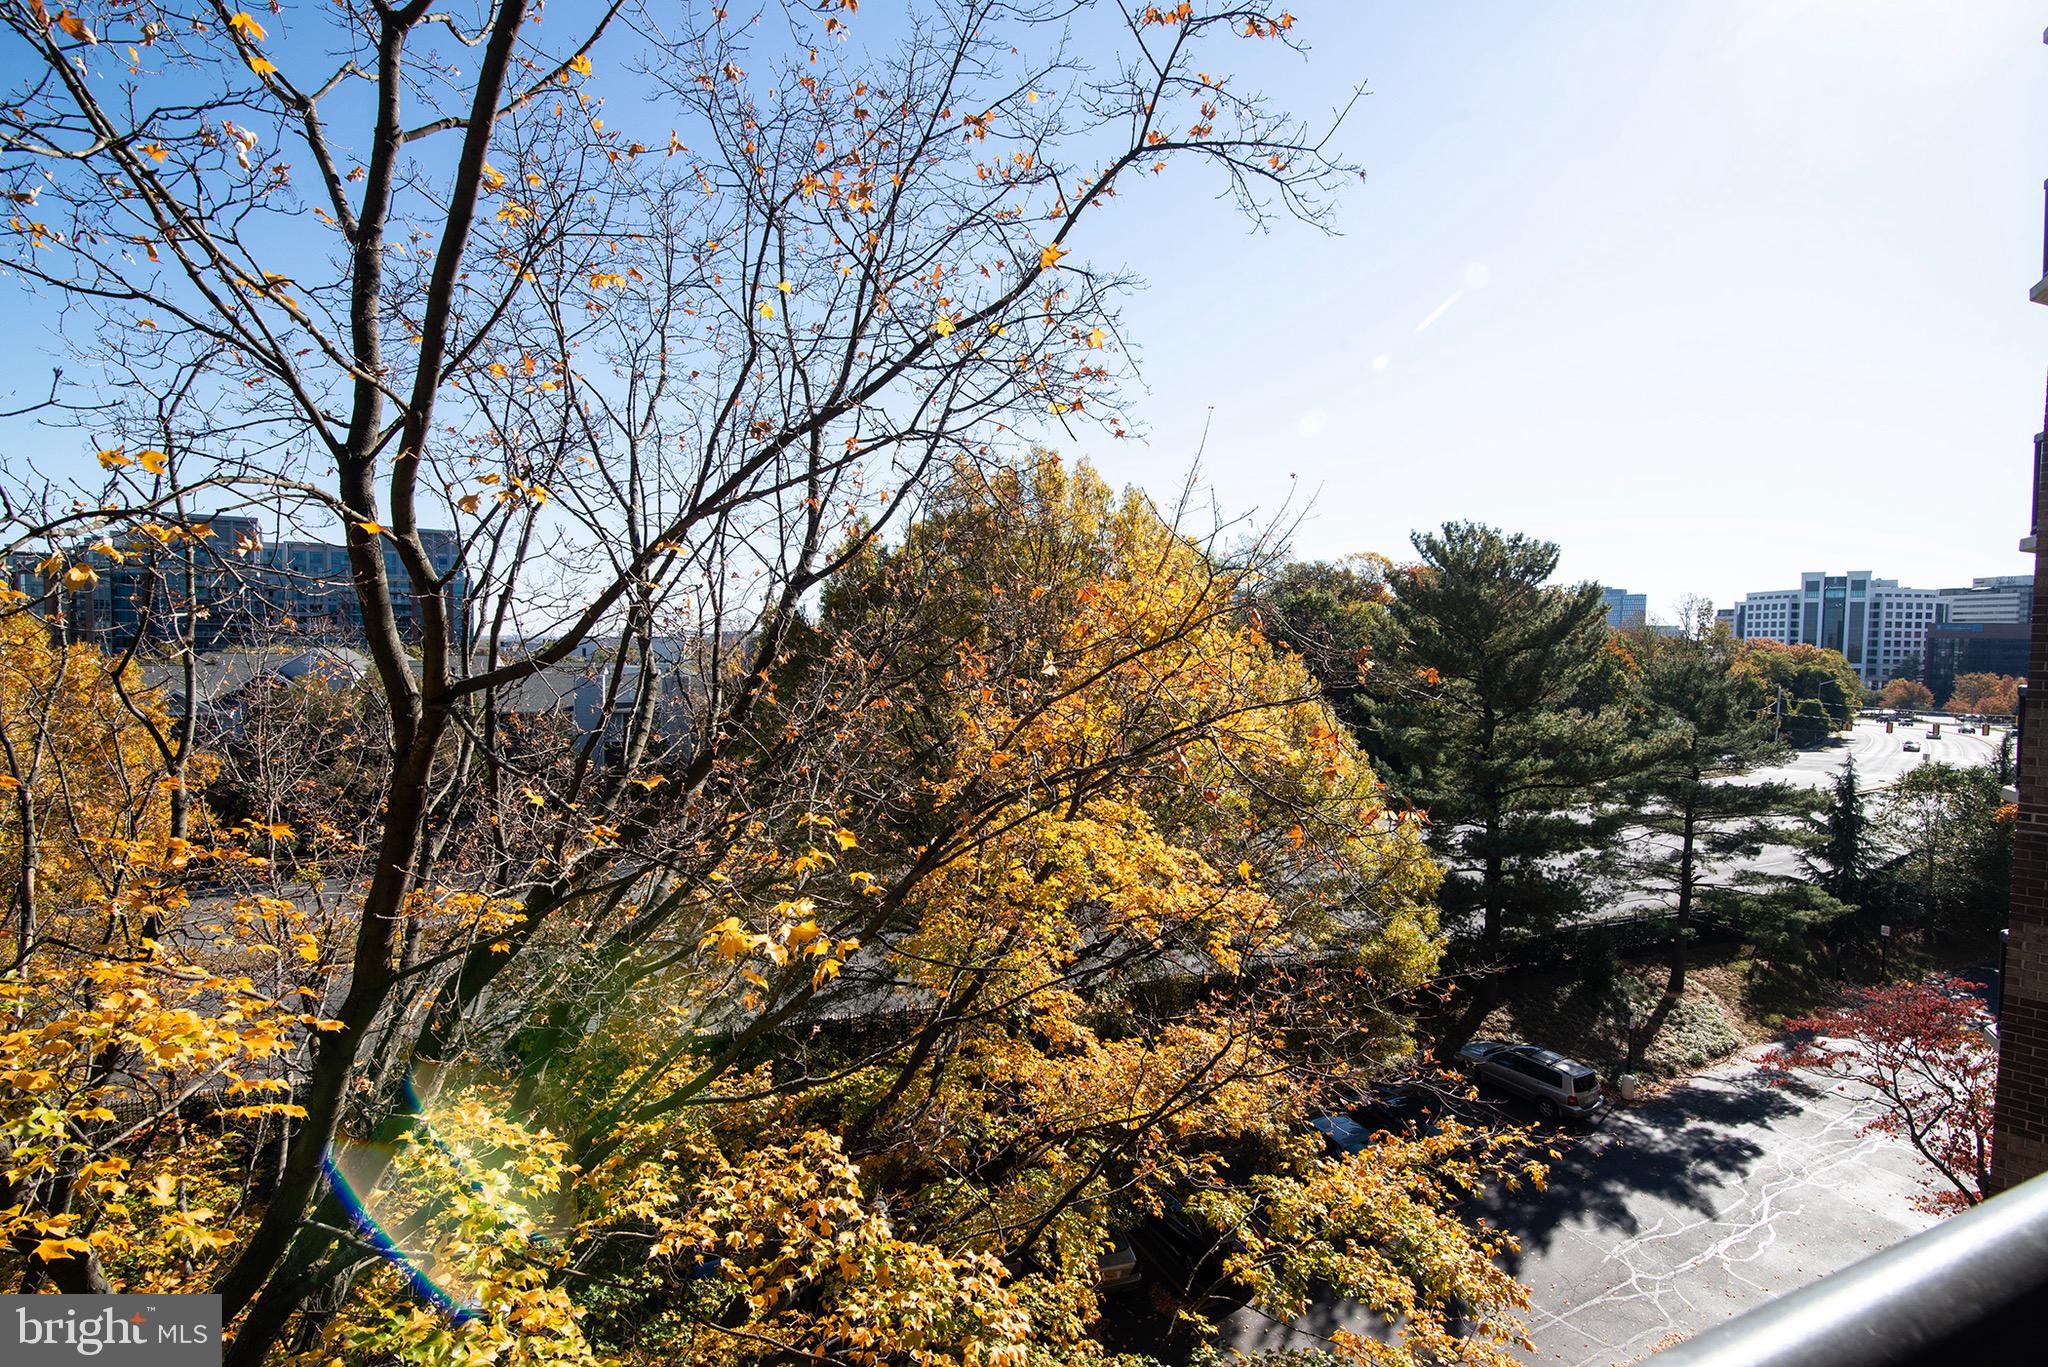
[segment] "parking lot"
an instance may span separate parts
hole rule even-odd
[[[1935,1223],[1910,1205],[1926,1166],[1898,1141],[1860,1133],[1874,1110],[1853,1086],[1767,1085],[1750,1054],[1699,1074],[1658,1097],[1617,1111],[1567,1148],[1544,1192],[1495,1197],[1481,1213],[1515,1234],[1523,1246],[1509,1266],[1532,1290],[1530,1362],[1590,1367],[1624,1363],[1825,1275]],[[1332,1300],[1287,1326],[1243,1310],[1226,1325],[1226,1343],[1241,1349],[1320,1346],[1337,1326],[1368,1334],[1375,1328],[1355,1306]]]

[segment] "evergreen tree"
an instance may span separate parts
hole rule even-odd
[[[1600,705],[1626,656],[1617,650],[1596,585],[1552,586],[1559,554],[1556,545],[1476,524],[1455,522],[1412,538],[1421,562],[1391,576],[1391,601],[1372,620],[1372,662],[1367,676],[1367,749],[1406,797],[1430,815],[1433,846],[1449,868],[1440,901],[1470,963],[1483,970],[1498,965],[1511,934],[1542,934],[1583,904],[1583,883],[1574,863],[1613,828],[1591,799],[1625,764],[1629,743],[1621,708]],[[1439,1038],[1439,1049],[1456,1047],[1475,1030],[1496,997],[1493,977],[1482,972],[1463,1017]]]
[[[1824,942],[1837,979],[1846,976],[1845,956],[1852,943],[1867,941],[1893,901],[1890,881],[1883,877],[1874,854],[1875,825],[1850,757],[1829,786],[1822,800],[1792,837],[1810,882],[1844,908],[1844,914],[1832,920]]]
[[[1786,820],[1810,803],[1806,792],[1787,784],[1732,781],[1790,754],[1778,737],[1776,721],[1753,679],[1735,668],[1739,648],[1728,631],[1701,627],[1685,637],[1637,639],[1642,658],[1638,689],[1641,765],[1616,787],[1615,796],[1629,809],[1632,832],[1617,861],[1632,888],[1658,893],[1672,915],[1667,981],[1656,1005],[1629,1034],[1629,1068],[1633,1070],[1685,990],[1691,942],[1703,917],[1735,922],[1766,943],[1789,938],[1790,930],[1842,910],[1834,895],[1811,883],[1759,871],[1747,864],[1766,846],[1786,840]]]
[[[1858,784],[1854,762],[1850,756],[1829,787],[1827,799],[1814,824],[1812,837],[1805,845],[1803,860],[1815,884],[1837,900],[1853,903],[1862,899],[1872,871],[1869,843],[1870,819]]]

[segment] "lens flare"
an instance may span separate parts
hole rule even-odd
[[[348,1213],[356,1234],[397,1270],[421,1300],[445,1313],[457,1326],[477,1317],[477,1311],[435,1280],[421,1260],[406,1251],[378,1221],[373,1210],[375,1182],[354,1182],[347,1173],[345,1159],[356,1152],[373,1159],[377,1173],[389,1172],[397,1145],[390,1143],[336,1141],[323,1159],[323,1170],[334,1193]],[[414,1117],[425,1134],[433,1134],[420,1099],[409,1076],[401,1085],[402,1113]],[[437,1137],[430,1141],[445,1152],[449,1152]],[[480,1191],[482,1186],[472,1181],[472,1189]]]

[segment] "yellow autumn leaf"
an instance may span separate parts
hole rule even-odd
[[[137,453],[136,460],[146,469],[155,474],[162,474],[166,472],[168,460],[166,453],[152,449],[146,449]]]
[[[153,142],[142,146],[140,150],[160,164],[166,159],[168,154],[167,149]]]
[[[785,279],[778,282],[776,287],[782,294],[789,294],[793,289],[792,283]]]
[[[456,501],[456,506],[460,511],[473,514],[478,510],[479,502],[478,496],[474,494],[468,494]]]
[[[261,56],[253,56],[248,59],[248,66],[257,76],[262,76],[276,73],[278,69],[271,61]]]
[[[1100,349],[1103,345],[1106,335],[1103,329],[1098,326],[1091,330],[1087,336],[1088,347]]]
[[[490,189],[495,190],[501,189],[506,183],[506,177],[499,172],[486,161],[481,165],[481,176]]]
[[[133,464],[132,460],[119,448],[98,451],[97,458],[103,468],[112,469]]]
[[[1056,244],[1046,246],[1042,251],[1040,259],[1041,269],[1051,269],[1057,265],[1061,258],[1068,254],[1068,250]]]
[[[81,1237],[45,1238],[40,1240],[33,1251],[33,1256],[45,1262],[70,1259],[74,1252],[87,1252],[91,1247]]]
[[[950,316],[942,315],[932,323],[932,332],[941,337],[950,336],[956,329],[956,324]]]
[[[72,565],[64,574],[63,581],[66,587],[73,592],[82,592],[90,589],[97,583],[97,572],[88,565],[82,563]]]
[[[355,523],[359,529],[371,536],[377,536],[385,534],[385,530],[379,522],[366,520]]]
[[[833,832],[833,838],[841,850],[849,850],[855,847],[858,843],[856,835],[852,831],[841,828]]]
[[[252,41],[259,42],[263,41],[267,35],[261,24],[246,12],[237,12],[230,17],[229,23],[232,28],[241,32]]]
[[[592,70],[592,64],[588,56],[579,54],[568,62],[568,69],[580,75],[589,75]]]
[[[776,316],[773,304],[764,300],[757,308],[758,314],[764,319],[772,319]]]

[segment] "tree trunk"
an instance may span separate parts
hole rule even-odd
[[[1500,972],[1489,970],[1481,973],[1468,987],[1463,1008],[1438,1034],[1433,1051],[1439,1063],[1448,1064],[1454,1060],[1458,1050],[1475,1035],[1498,1004],[1501,996],[1501,977]]]
[[[1503,819],[1497,808],[1489,811],[1485,819],[1480,897],[1482,916],[1479,959],[1462,1008],[1437,1035],[1433,1052],[1440,1063],[1450,1064],[1459,1049],[1474,1036],[1497,1005],[1501,997],[1500,958],[1504,934],[1505,872],[1500,850]]]
[[[390,798],[376,872],[364,901],[358,926],[349,989],[336,1015],[342,1027],[316,1036],[310,1086],[302,1102],[308,1114],[290,1141],[278,1187],[248,1243],[217,1284],[225,1323],[238,1315],[281,1262],[294,1240],[314,1245],[315,1256],[333,1237],[307,1228],[302,1219],[319,1181],[360,1046],[390,991],[393,967],[392,952],[424,827],[429,770],[446,724],[446,710],[434,707],[422,716],[410,748],[401,752],[393,766]],[[275,1333],[256,1334],[247,1325],[236,1336],[228,1361],[234,1364],[259,1362]]]
[[[1636,1071],[1683,996],[1689,967],[1689,945],[1696,872],[1697,809],[1700,779],[1695,775],[1694,786],[1687,796],[1683,818],[1678,873],[1678,891],[1672,945],[1668,961],[1667,981],[1657,1003],[1639,1029],[1629,1030],[1629,1071]]]

